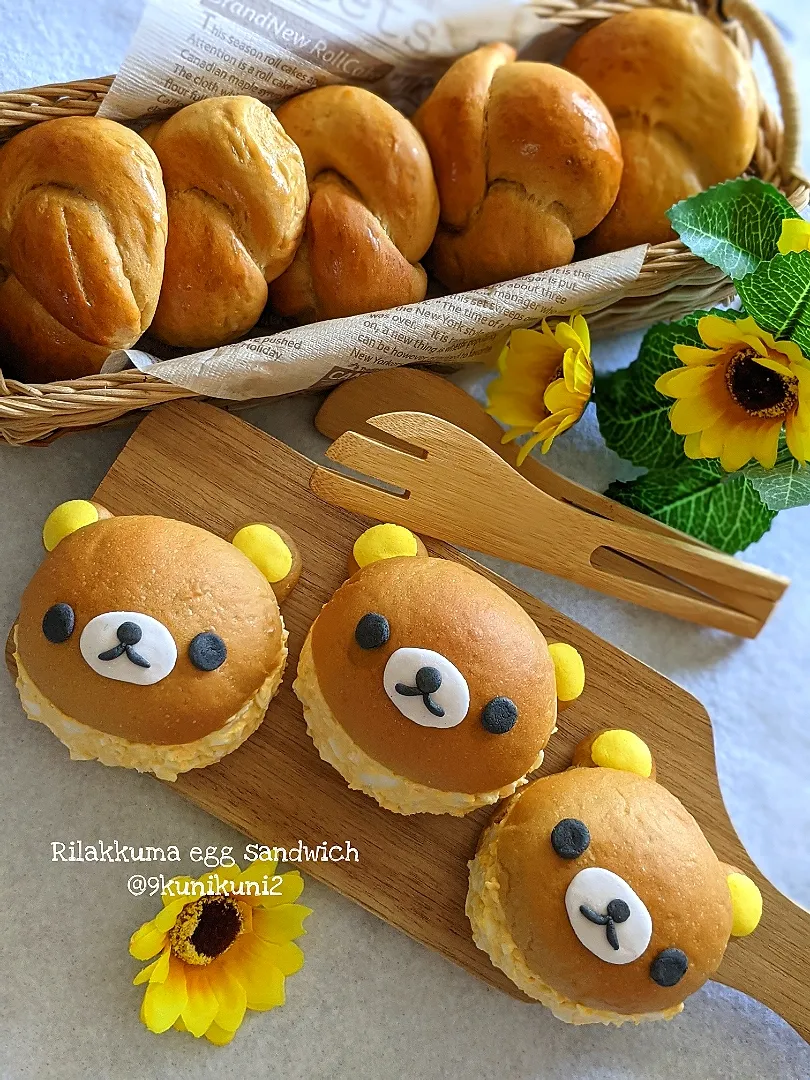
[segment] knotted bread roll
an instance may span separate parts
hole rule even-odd
[[[614,208],[583,246],[587,254],[598,254],[644,243],[662,243],[675,238],[665,213],[673,204],[719,182],[738,176],[750,163],[757,141],[759,108],[757,88],[748,62],[720,30],[702,16],[656,8],[646,8],[614,16],[579,38],[565,59],[565,66],[586,81],[602,98],[614,117],[621,139],[625,166],[621,188]]]
[[[3,372],[35,383],[97,373],[111,350],[132,346],[152,320],[162,278],[167,225],[165,196],[159,163],[142,137],[115,122],[95,117],[69,117],[44,122],[15,136],[0,151],[0,337]]]
[[[280,313],[305,321],[334,318],[394,307],[424,299],[427,279],[419,262],[432,242],[438,218],[438,198],[430,160],[422,139],[411,123],[389,104],[365,89],[347,86],[328,86],[309,91],[285,102],[276,110],[280,122],[302,150],[311,194],[305,237],[289,270],[271,285],[271,302]]]
[[[620,144],[612,118],[599,98],[579,78],[548,64],[515,61],[515,50],[504,43],[486,45],[455,61],[414,116],[414,122],[425,138],[434,165],[441,203],[441,221],[432,252],[437,278],[452,290],[466,290],[569,263],[574,255],[574,240],[592,230],[608,212],[618,192],[622,167]]]
[[[203,349],[229,343],[245,335],[257,322],[267,302],[267,285],[288,267],[302,235],[307,205],[307,185],[301,154],[268,107],[253,97],[233,96],[201,100],[182,109],[164,123],[145,130],[163,169],[169,212],[169,233],[164,280],[151,332],[167,343],[179,347]]]

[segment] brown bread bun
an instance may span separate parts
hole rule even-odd
[[[162,279],[167,225],[165,196],[159,162],[141,136],[110,120],[93,117],[72,117],[43,122],[16,135],[0,151],[0,357],[4,373],[33,383],[75,378],[98,372],[111,350],[132,347],[152,320]]]
[[[302,652],[294,689],[304,706],[309,731],[320,752],[354,787],[366,791],[385,807],[401,813],[420,812],[462,814],[511,793],[540,762],[556,720],[555,672],[545,638],[522,607],[489,580],[453,562],[418,555],[384,559],[366,566],[339,589],[318,615]],[[394,691],[395,684],[418,685],[417,671],[424,665],[437,669],[443,682],[430,701],[446,710],[438,722],[421,698]],[[509,729],[498,733],[484,726],[486,706],[507,697],[517,710],[517,719]],[[367,616],[386,625],[389,636],[360,644]],[[467,701],[458,695],[459,678],[466,685]]]
[[[232,544],[200,528],[173,519],[133,516],[102,518],[68,533],[48,554],[24,591],[17,631],[18,687],[28,716],[49,726],[77,758],[92,758],[174,779],[178,772],[211,763],[237,747],[258,725],[282,678],[286,657],[286,635],[272,586],[252,561]],[[124,640],[118,630],[125,623],[139,627],[133,649],[149,662],[145,671],[129,654],[111,658],[99,655]],[[213,667],[203,665],[191,645],[200,634],[209,636],[196,647],[211,649],[210,635],[217,635],[228,654]],[[69,606],[68,624],[61,634],[46,633],[45,617],[56,605]]]
[[[597,92],[613,114],[621,139],[625,166],[620,192],[613,209],[582,246],[584,254],[595,255],[644,243],[662,243],[676,238],[665,213],[673,204],[719,182],[738,176],[750,163],[757,141],[759,109],[758,93],[749,63],[723,33],[703,16],[656,8],[646,8],[613,16],[582,36],[568,53],[564,64]]]
[[[433,239],[438,218],[438,199],[430,159],[421,137],[410,122],[389,104],[363,88],[328,85],[294,97],[277,108],[278,119],[300,148],[304,158],[311,195],[305,238],[290,268],[270,286],[272,304],[281,314],[303,321],[329,319],[384,309],[424,299],[427,277],[419,263]]]
[[[416,114],[413,121],[425,138],[434,165],[441,205],[441,219],[432,254],[436,275],[451,290],[465,290],[570,263],[574,254],[574,241],[592,230],[610,210],[618,191],[622,167],[621,150],[612,118],[596,94],[570,73],[547,64],[515,61],[515,49],[498,43],[484,46],[454,62]]]
[[[187,106],[147,134],[163,169],[169,212],[169,233],[164,280],[151,332],[170,345],[199,350],[229,343],[245,335],[257,322],[267,302],[267,285],[288,267],[302,234],[307,204],[306,179],[301,155],[270,109],[254,97],[236,96],[207,99]]]
[[[718,970],[731,934],[742,937],[754,930],[762,914],[762,898],[753,880],[718,860],[698,825],[679,800],[647,774],[652,766],[648,748],[631,731],[612,729],[596,737],[609,740],[602,767],[577,767],[537,780],[510,799],[482,835],[471,868],[466,908],[476,944],[528,995],[549,1007],[558,1018],[574,1024],[620,1024],[671,1018],[683,1009],[683,1001]]]

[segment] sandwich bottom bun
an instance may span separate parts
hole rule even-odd
[[[546,640],[525,610],[493,582],[456,562],[418,555],[381,558],[363,567],[338,590],[317,616],[301,653],[294,690],[303,706],[308,730],[322,758],[330,763],[352,787],[366,792],[386,808],[402,814],[426,813],[462,815],[513,793],[542,762],[544,748],[555,727],[557,706],[555,668]]]
[[[569,1024],[620,1024],[672,1018],[682,1010],[684,999],[697,990],[719,967],[732,932],[756,924],[753,900],[743,894],[748,889],[759,895],[754,883],[743,875],[747,887],[737,888],[734,870],[719,861],[695,820],[672,794],[652,779],[611,767],[577,767],[535,781],[513,797],[482,836],[475,859],[471,863],[466,909],[475,942],[518,987]]]
[[[105,765],[129,768],[145,773],[151,773],[161,780],[174,781],[180,773],[213,764],[240,746],[261,724],[268,706],[280,686],[286,663],[286,647],[279,655],[276,667],[254,696],[216,731],[190,742],[172,745],[159,745],[131,742],[123,738],[101,732],[77,721],[63,713],[40,692],[29,676],[16,650],[16,632],[15,628],[15,657],[18,674],[16,683],[22,705],[29,719],[42,723],[69,749],[71,760],[96,760]]]

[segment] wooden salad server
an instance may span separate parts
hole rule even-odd
[[[621,598],[747,637],[756,636],[789,583],[786,579],[721,555],[720,560],[745,570],[745,579],[732,586],[709,565],[699,575],[661,563],[653,557],[640,558],[621,553],[613,547],[599,547],[590,554],[593,568],[649,588],[646,601],[637,588],[632,598],[623,591]],[[314,419],[318,431],[335,440],[347,430],[402,449],[405,445],[395,437],[367,423],[376,413],[405,409],[423,412],[446,420],[471,434],[516,468],[518,446],[502,443],[503,430],[468,393],[443,378],[418,369],[400,368],[368,374],[342,384],[330,394]],[[554,472],[532,456],[521,465],[521,474],[537,488],[561,502],[607,521],[618,522],[654,536],[667,537],[718,556],[714,549],[654,519],[615,502]],[[567,576],[563,571],[547,564],[541,569]],[[593,582],[583,582],[616,595],[621,595]],[[698,604],[679,603],[680,599]]]

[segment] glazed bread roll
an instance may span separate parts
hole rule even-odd
[[[278,564],[279,535],[263,525],[270,537],[255,536],[256,525],[238,532],[233,543],[185,522],[152,516],[104,517],[94,505],[80,500],[61,505],[48,519],[43,536],[50,551],[24,591],[16,633],[17,686],[28,717],[49,727],[69,749],[73,758],[132,768],[173,781],[179,773],[211,764],[238,747],[260,725],[269,702],[280,685],[286,660],[286,635],[268,568]],[[287,551],[287,567],[293,564],[293,552]],[[287,570],[282,564],[273,577]]]
[[[421,136],[404,116],[382,99],[364,89],[348,86],[329,86],[311,90],[280,105],[276,115],[303,153],[311,195],[305,238],[289,270],[271,285],[271,302],[280,313],[303,321],[335,318],[393,307],[422,300],[426,291],[426,275],[419,263],[432,241],[438,218],[438,199],[430,160]]]
[[[574,240],[593,230],[609,211],[619,189],[622,168],[621,149],[612,118],[598,97],[579,78],[548,64],[515,61],[515,49],[500,43],[482,47],[453,63],[413,119],[425,138],[434,166],[441,204],[441,221],[432,252],[436,276],[451,290],[466,290],[569,263],[574,256]]]
[[[760,918],[762,900],[753,881],[719,861],[697,823],[675,796],[650,777],[626,770],[625,762],[602,767],[579,767],[538,779],[517,793],[483,834],[471,869],[466,909],[477,945],[530,997],[541,1002],[559,1018],[573,1024],[619,1024],[672,1018],[682,1010],[684,999],[698,989],[719,968],[730,936],[751,933]],[[623,740],[638,738],[628,731],[604,731],[620,758]]]
[[[555,726],[557,711],[555,668],[544,636],[520,605],[489,580],[457,563],[418,555],[390,557],[382,553],[345,583],[319,613],[301,652],[294,690],[303,705],[307,728],[322,758],[331,764],[353,788],[363,790],[384,807],[400,814],[428,813],[460,816],[512,793],[542,761],[545,746]]]
[[[303,230],[307,203],[307,185],[301,154],[268,107],[251,96],[209,98],[185,107],[162,124],[145,131],[161,164],[167,192],[169,227],[165,272],[152,332],[169,345],[199,350],[229,343],[245,335],[257,322],[267,301],[267,284],[284,271],[292,259]]]
[[[625,167],[620,191],[615,206],[584,244],[586,254],[598,254],[644,243],[661,243],[676,238],[665,213],[673,204],[719,182],[738,176],[750,163],[757,141],[759,107],[757,88],[748,62],[718,28],[702,16],[656,8],[646,8],[612,17],[582,36],[567,55],[564,65],[597,91],[613,115],[621,138]]]
[[[18,134],[0,150],[0,359],[5,374],[36,382],[73,378],[97,372],[111,351],[132,346],[152,321],[162,280],[167,223],[165,195],[159,162],[142,137],[115,122],[95,117],[70,117],[44,122]]]

